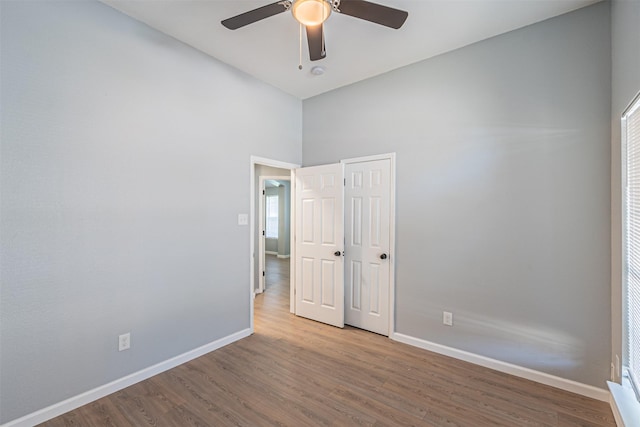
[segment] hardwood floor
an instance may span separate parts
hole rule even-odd
[[[269,256],[267,267],[267,291],[255,299],[255,334],[249,337],[49,421],[44,426],[347,426],[355,425],[383,426],[616,426],[608,404],[412,347],[375,334],[349,327],[338,329],[289,314],[288,261]]]

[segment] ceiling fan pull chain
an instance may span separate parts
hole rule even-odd
[[[302,32],[303,26],[304,25],[300,24],[299,29],[299,64],[298,69],[301,70],[303,69],[302,62]]]

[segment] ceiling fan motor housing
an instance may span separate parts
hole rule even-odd
[[[322,24],[330,15],[333,8],[333,0],[294,0],[294,1],[291,7],[291,11],[295,19],[302,24],[306,26],[316,26]]]

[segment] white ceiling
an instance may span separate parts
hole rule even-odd
[[[299,71],[299,26],[288,11],[233,31],[220,25],[221,20],[276,1],[269,0],[103,0],[103,2],[148,25],[284,91],[302,99],[313,96],[503,33],[598,2],[598,0],[375,0],[376,3],[408,11],[409,15],[403,27],[396,30],[334,12],[324,24],[327,57],[319,61],[309,62],[306,41],[303,37],[303,70]],[[310,71],[313,65],[320,65],[326,69],[324,75],[314,76]]]

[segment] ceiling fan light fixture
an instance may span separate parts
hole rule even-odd
[[[316,26],[321,24],[328,18],[331,13],[332,7],[330,3],[326,0],[295,0],[291,7],[292,13],[295,19],[300,23],[306,26]]]

